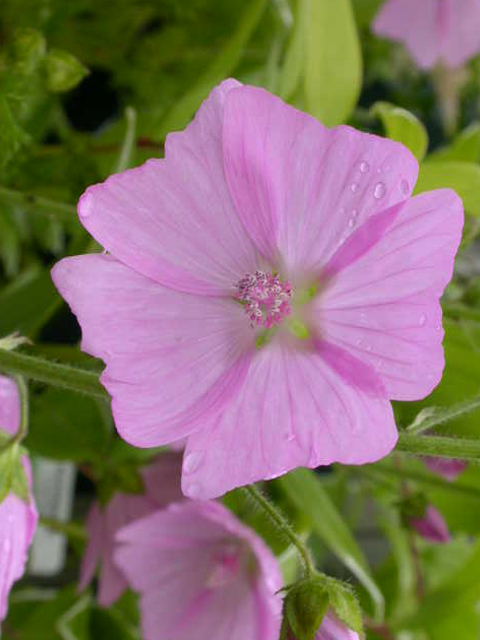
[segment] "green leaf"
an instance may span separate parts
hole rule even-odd
[[[12,41],[10,55],[11,53],[12,62],[15,66],[15,71],[25,75],[33,74],[46,54],[46,42],[44,37],[39,31],[29,28],[16,30]]]
[[[327,126],[333,126],[343,122],[349,117],[357,102],[360,93],[362,81],[362,62],[360,42],[350,0],[300,0],[300,11],[305,13],[306,34],[305,39],[305,69],[304,84],[306,109]]]
[[[426,631],[441,627],[443,622],[447,622],[450,618],[454,617],[456,612],[463,612],[474,611],[477,604],[480,599],[480,581],[478,577],[480,573],[480,542],[477,542],[466,562],[437,588],[426,594],[419,609],[413,614],[401,620],[397,625],[399,629],[419,629]],[[437,638],[436,634],[431,636]]]
[[[14,468],[12,479],[11,491],[18,497],[25,502],[28,503],[30,502],[30,493],[27,475],[23,464],[22,463],[20,455],[17,463]]]
[[[467,212],[479,216],[480,214],[480,166],[474,163],[458,161],[432,161],[428,159],[421,164],[419,176],[414,192],[415,194],[436,189],[446,188],[450,188],[456,191],[463,201],[464,206]]]
[[[285,101],[292,97],[300,83],[304,67],[305,57],[305,47],[304,45],[306,32],[307,4],[302,0],[299,1],[294,24],[285,56],[285,60],[282,69],[280,79],[280,89],[279,94]]]
[[[370,112],[381,119],[387,137],[403,144],[409,148],[418,161],[422,161],[426,153],[428,145],[428,135],[424,125],[417,117],[410,112],[395,105],[385,102],[377,102],[371,107]]]
[[[33,396],[31,402],[31,424],[25,443],[29,449],[41,455],[55,459],[80,461],[101,462],[107,450],[109,435],[104,427],[100,411],[95,400],[74,393],[56,389],[49,389],[38,396]]]
[[[12,489],[13,479],[16,472],[16,467],[21,463],[19,455],[19,451],[18,444],[14,444],[7,447],[0,455],[0,504],[8,495]]]
[[[7,102],[4,98],[0,96],[0,170],[2,170],[18,152],[18,151],[30,141],[30,137],[17,123],[14,118]]]
[[[67,91],[75,87],[89,72],[87,68],[82,65],[80,61],[71,54],[66,51],[55,49],[51,49],[48,54],[46,60],[47,85],[49,90],[53,92],[62,92]]]
[[[0,337],[17,331],[24,335],[33,337],[36,333],[51,316],[61,303],[58,293],[53,285],[49,271],[33,267],[18,277],[10,286],[3,288],[0,292],[0,307],[3,311],[0,315]]]
[[[170,131],[181,129],[185,127],[202,102],[208,95],[214,86],[230,74],[237,64],[241,57],[244,49],[260,20],[266,5],[266,0],[250,0],[238,22],[238,27],[219,54],[199,79],[165,116],[161,123],[157,138],[163,140]]]
[[[383,618],[384,606],[384,599],[374,580],[362,551],[358,545],[343,518],[312,471],[305,469],[298,469],[278,479],[280,484],[293,504],[305,513],[309,519],[314,530],[330,549],[352,572],[368,591],[374,608],[375,616],[379,619]]]
[[[480,393],[472,398],[470,398],[460,403],[445,407],[428,407],[422,410],[416,417],[413,423],[407,427],[406,431],[410,433],[421,433],[439,425],[445,424],[451,421],[468,414],[480,408]]]
[[[102,638],[114,640],[139,640],[138,630],[129,626],[126,620],[120,616],[118,612],[113,609],[101,609],[96,607],[91,611],[90,624],[90,632],[92,639]]]
[[[449,146],[441,148],[429,155],[429,161],[461,161],[478,163],[480,159],[480,123],[474,122],[460,133]]]

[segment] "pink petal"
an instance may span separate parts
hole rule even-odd
[[[427,396],[440,381],[444,365],[442,316],[439,299],[452,276],[454,257],[460,241],[463,222],[463,209],[460,199],[453,191],[440,190],[417,196],[406,203],[386,233],[370,251],[339,273],[314,302],[313,313],[318,329],[325,340],[346,350],[375,369],[382,380],[389,398],[399,400],[416,400]]]
[[[290,273],[308,274],[324,265],[357,224],[361,224],[367,217],[403,200],[410,194],[418,174],[418,163],[403,145],[342,126],[329,130],[313,118],[292,108],[262,89],[244,86],[231,91],[226,97],[223,134],[225,173],[238,214],[263,255],[279,268],[285,265]]]
[[[124,528],[118,535],[119,547],[116,553],[117,562],[127,576],[130,583],[141,595],[142,629],[146,640],[167,637],[172,640],[226,640],[277,640],[280,626],[280,599],[273,594],[282,585],[278,566],[270,551],[254,533],[239,523],[233,515],[221,505],[213,503],[184,503],[153,514]],[[217,545],[239,538],[245,540],[255,555],[260,567],[248,581],[242,573],[224,588],[208,588],[208,579],[212,557]]]
[[[328,611],[322,622],[321,627],[314,640],[359,640],[358,634],[350,629],[338,619],[332,611]]]
[[[447,525],[443,516],[436,508],[431,505],[428,505],[424,518],[410,518],[410,525],[425,539],[435,543],[445,543],[449,541],[451,537]]]
[[[442,35],[441,54],[443,60],[449,67],[457,67],[462,65],[480,52],[480,3],[476,0],[464,0],[460,2],[456,0],[443,0],[439,8],[441,21],[440,26]]]
[[[185,495],[204,499],[216,497],[235,487],[278,476],[298,466],[314,467],[337,462],[348,464],[361,464],[379,459],[391,451],[397,439],[397,433],[390,404],[384,397],[380,397],[372,379],[373,388],[361,389],[356,383],[355,375],[348,381],[344,371],[337,373],[313,347],[300,350],[281,343],[274,342],[258,352],[252,362],[243,386],[225,409],[214,421],[206,422],[203,429],[189,437],[184,459],[182,486]]]
[[[441,42],[437,20],[438,0],[387,0],[382,6],[372,25],[373,30],[377,35],[403,42],[420,68],[428,69],[432,68],[438,60],[440,54]],[[454,0],[457,4],[459,0]]]
[[[105,536],[105,518],[99,506],[95,501],[90,510],[86,522],[86,528],[88,535],[88,539],[82,559],[80,570],[80,578],[78,587],[79,591],[84,591],[93,578],[98,564],[101,559],[103,553]]]
[[[19,392],[17,385],[14,380],[6,376],[0,375],[0,428],[13,436],[19,428],[21,416],[21,408]]]
[[[5,618],[8,607],[8,597],[13,584],[22,577],[25,571],[29,548],[35,532],[38,520],[38,514],[32,496],[29,505],[13,494],[9,494],[0,505],[0,619]],[[27,458],[23,459],[31,491],[31,475],[30,464]]]
[[[117,533],[123,526],[152,512],[156,505],[148,499],[140,495],[117,493],[108,504],[105,512],[104,544],[100,575],[98,601],[101,606],[108,607],[116,601],[127,587],[127,583],[123,575],[114,562],[115,541]]]
[[[151,159],[140,167],[110,177],[102,184],[88,188],[79,202],[79,215],[84,226],[102,246],[131,268],[161,283],[183,291],[206,294],[222,292],[230,296],[231,288],[246,272],[254,271],[257,263],[256,252],[234,210],[223,173],[222,145],[221,140],[224,98],[232,88],[240,85],[235,80],[227,80],[216,88],[200,108],[196,117],[184,132],[168,135],[165,147],[165,160]]]
[[[448,481],[453,481],[464,471],[467,466],[467,463],[460,460],[451,459],[436,457],[428,457],[424,459],[425,464],[429,470],[441,476]]]
[[[241,306],[230,298],[204,297],[186,294],[167,288],[137,273],[109,256],[90,255],[64,259],[53,268],[52,275],[54,282],[77,316],[83,331],[82,347],[84,351],[103,359],[107,366],[101,380],[113,398],[112,407],[117,428],[124,439],[136,446],[155,446],[169,443],[184,437],[196,429],[198,419],[222,407],[241,380],[249,360],[247,349],[251,349],[251,331]]]
[[[163,453],[153,462],[147,466],[142,468],[141,474],[145,488],[146,495],[151,499],[160,507],[166,506],[173,502],[178,502],[184,499],[181,489],[180,479],[181,477],[182,455],[178,453]]]

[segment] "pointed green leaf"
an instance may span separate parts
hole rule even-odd
[[[378,116],[382,122],[387,137],[403,144],[408,147],[413,154],[419,161],[423,160],[427,150],[428,144],[428,135],[425,127],[421,121],[409,111],[386,102],[377,102],[371,107],[370,112],[374,115]]]
[[[480,166],[474,163],[458,161],[432,161],[428,159],[421,164],[419,176],[417,184],[415,188],[415,194],[436,189],[446,188],[450,188],[456,191],[463,201],[464,206],[467,212],[479,216],[480,214]]]
[[[363,637],[363,633],[362,610],[355,594],[352,588],[348,585],[338,580],[329,577],[327,582],[328,588],[330,605],[339,619],[348,627]]]
[[[350,0],[301,0],[301,10],[307,12],[305,19],[306,28],[305,45],[305,108],[327,126],[333,126],[346,121],[356,104],[360,93],[362,81],[362,60],[360,43],[354,16]]]
[[[63,92],[71,89],[81,82],[81,81],[89,72],[87,68],[76,58],[65,50],[53,49],[47,55],[46,63],[47,85],[50,91],[55,92]]]

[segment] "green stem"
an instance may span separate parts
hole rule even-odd
[[[135,109],[131,107],[125,107],[126,132],[119,156],[113,168],[113,173],[119,173],[124,171],[130,166],[133,152],[136,140],[136,120],[137,118]]]
[[[417,483],[426,487],[436,487],[446,491],[460,495],[467,495],[480,500],[480,489],[474,486],[465,484],[461,482],[450,482],[425,471],[415,470],[400,468],[395,468],[382,463],[377,463],[373,465],[368,465],[348,468],[350,472],[368,477],[375,481],[385,481],[385,476],[397,479],[397,481],[402,480],[412,481]]]
[[[14,376],[18,375],[39,382],[100,398],[108,399],[109,395],[100,383],[98,374],[93,372],[70,366],[49,361],[22,353],[4,350],[0,349],[0,371]]]
[[[399,434],[396,450],[412,454],[419,455],[450,458],[456,458],[466,460],[475,460],[480,462],[480,439],[474,439],[458,438],[430,435],[426,436],[406,433]]]
[[[269,500],[264,495],[255,485],[251,485],[243,487],[243,491],[248,495],[265,514],[275,527],[297,550],[304,566],[307,577],[311,577],[315,572],[314,564],[309,551],[307,547],[293,529],[279,509]]]
[[[78,224],[78,220],[75,206],[68,204],[51,200],[43,197],[15,190],[0,186],[0,200],[14,205],[19,205],[28,210],[45,215],[59,222],[67,224]]]
[[[72,522],[63,522],[56,519],[44,516],[40,516],[40,524],[54,531],[65,534],[70,538],[84,541],[87,539],[87,535],[83,527],[79,524]]]

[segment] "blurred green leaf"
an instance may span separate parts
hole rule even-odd
[[[303,0],[299,0],[298,5],[298,9],[295,14],[295,21],[291,33],[285,56],[280,78],[280,87],[279,94],[284,100],[288,100],[295,92],[300,83],[305,61],[305,41],[306,33],[307,5]]]
[[[46,60],[47,85],[49,90],[55,92],[63,92],[71,89],[81,82],[81,81],[89,72],[76,57],[65,51],[57,49],[51,49],[48,54]]]
[[[363,585],[367,589],[372,601],[376,617],[381,620],[384,610],[384,599],[375,582],[363,553],[343,518],[313,472],[306,469],[299,469],[284,476],[278,480],[289,498],[309,519],[314,530],[332,551],[349,569]]]
[[[25,443],[27,447],[36,453],[51,458],[63,460],[74,460],[80,462],[101,462],[107,451],[109,439],[109,435],[104,426],[100,412],[95,400],[73,393],[56,389],[48,389],[43,393],[31,398],[31,422],[28,436]]]
[[[478,163],[480,159],[480,122],[474,122],[461,132],[453,141],[450,145],[441,148],[429,155],[429,161],[438,161],[442,162],[449,161],[458,161]]]
[[[455,161],[432,161],[428,159],[421,164],[419,176],[415,189],[415,194],[436,189],[449,188],[455,190],[462,199],[466,211],[477,216],[480,215],[480,165],[469,162]]]
[[[347,120],[357,102],[360,93],[362,81],[362,54],[354,16],[350,0],[300,0],[300,15],[299,20],[303,20],[306,27],[305,48],[305,73],[304,77],[306,109],[327,126],[337,125]]]
[[[0,170],[2,170],[23,146],[27,144],[30,139],[28,135],[16,122],[13,117],[9,106],[4,97],[0,96],[0,147],[1,151],[0,156]]]
[[[238,22],[238,27],[225,46],[199,79],[165,116],[161,123],[157,138],[163,140],[170,131],[183,129],[189,121],[202,102],[208,95],[214,86],[230,74],[239,60],[246,45],[259,22],[266,5],[266,0],[250,0]]]
[[[370,108],[370,112],[381,119],[387,137],[403,144],[409,148],[418,161],[422,161],[426,153],[428,145],[428,134],[423,124],[415,115],[404,109],[386,102],[377,102]]]

